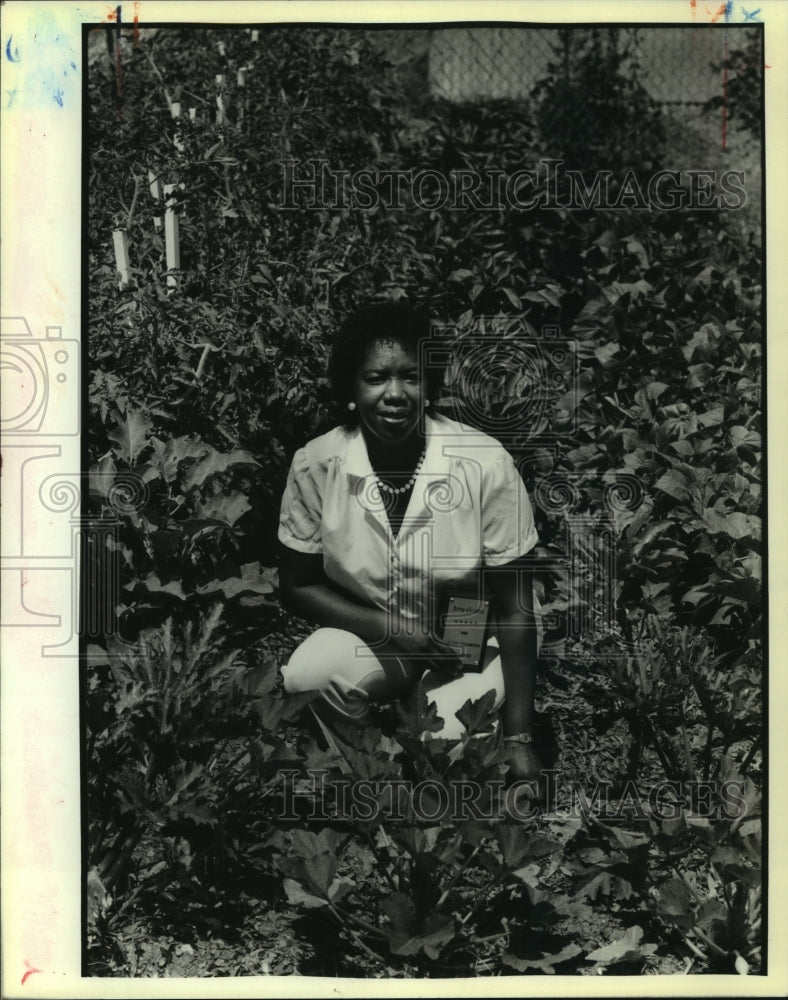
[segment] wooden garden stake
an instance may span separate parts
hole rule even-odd
[[[149,187],[151,195],[155,200],[161,202],[163,195],[162,182],[153,170],[149,170]],[[154,216],[154,224],[156,229],[161,228],[162,221],[160,216]]]
[[[237,74],[237,86],[241,88],[245,87],[246,77],[246,67],[239,67]]]
[[[129,272],[130,268],[128,248],[128,232],[124,229],[117,229],[113,231],[113,241],[117,271],[119,276],[119,287],[122,288],[129,283]]]
[[[166,199],[165,222],[165,237],[167,276],[167,283],[170,288],[177,287],[177,276],[174,272],[178,271],[180,267],[179,225],[172,195],[175,190],[175,185],[164,185],[164,194]]]

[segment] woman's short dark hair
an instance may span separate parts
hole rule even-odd
[[[423,346],[432,339],[430,319],[426,312],[403,302],[383,302],[365,306],[352,313],[342,324],[335,338],[330,356],[328,373],[340,419],[350,428],[358,423],[357,411],[348,411],[347,405],[354,397],[354,384],[359,369],[372,346],[383,341],[399,345],[423,364]],[[440,397],[444,376],[444,368],[430,363],[421,371],[425,382],[425,397],[433,403]]]

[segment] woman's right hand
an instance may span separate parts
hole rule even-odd
[[[414,627],[409,623],[402,623],[398,629],[392,631],[387,638],[387,643],[397,655],[404,656],[424,666],[425,670],[432,670],[451,678],[462,675],[461,661],[456,649],[430,633],[426,633]]]

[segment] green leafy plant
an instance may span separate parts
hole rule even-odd
[[[636,35],[627,36],[620,28],[611,27],[579,30],[565,28],[557,30],[558,38],[545,77],[536,84],[532,96],[536,106],[536,118],[549,153],[563,157],[568,167],[590,172],[624,166],[637,171],[657,168],[664,135],[659,106],[649,95],[637,78],[638,39]]]
[[[366,782],[364,799],[343,810],[340,798],[331,803],[331,782],[323,786],[326,820],[332,811],[339,828],[290,831],[288,852],[280,862],[288,897],[293,904],[329,915],[348,936],[353,946],[382,963],[407,961],[421,975],[461,975],[499,967],[502,947],[523,926],[522,911],[534,906],[530,929],[541,926],[569,900],[546,901],[535,871],[523,866],[559,852],[563,844],[533,817],[523,825],[508,818],[503,798],[504,757],[500,732],[492,738],[492,691],[478,702],[467,702],[459,714],[469,729],[461,742],[429,736],[440,726],[434,708],[419,685],[406,706],[398,708],[398,721],[393,738],[371,728],[360,734],[339,728],[336,744],[343,766],[336,791],[347,787],[352,780]],[[581,949],[567,948],[541,958],[545,967],[571,960]],[[515,808],[524,819],[528,812],[523,799]]]
[[[260,867],[260,858],[274,850],[274,827],[266,822],[265,797],[278,780],[278,769],[294,757],[284,746],[284,731],[311,699],[311,694],[284,698],[279,686],[276,663],[235,648],[222,617],[222,604],[214,604],[197,627],[177,624],[170,618],[159,628],[143,629],[134,645],[110,638],[105,649],[89,646],[87,661],[87,790],[90,821],[88,831],[88,921],[97,953],[125,911],[142,905],[195,918],[218,905],[233,907],[234,878]],[[260,836],[256,842],[243,835],[249,821]]]

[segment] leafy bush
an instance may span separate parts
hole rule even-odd
[[[620,171],[632,169],[641,174],[658,169],[665,137],[659,105],[649,95],[637,78],[637,35],[625,39],[625,33],[615,27],[589,29],[558,28],[558,39],[545,77],[536,84],[533,95],[538,107],[537,120],[549,154],[562,157],[569,169],[580,169],[589,173],[604,169]]]

